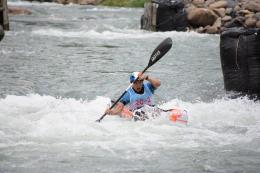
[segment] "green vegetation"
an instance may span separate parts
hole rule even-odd
[[[101,5],[110,6],[126,7],[144,7],[144,3],[146,2],[150,2],[152,0],[103,0],[101,3]]]

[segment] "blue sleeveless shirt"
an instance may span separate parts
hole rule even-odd
[[[140,108],[144,106],[145,105],[154,106],[153,94],[155,89],[150,82],[143,84],[144,89],[144,93],[140,94],[136,93],[132,87],[127,90],[127,92],[120,101],[120,103],[121,101],[124,105],[129,104],[129,108],[131,112],[132,111]]]

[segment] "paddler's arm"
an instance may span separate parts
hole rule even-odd
[[[122,111],[124,107],[124,104],[120,102],[118,102],[116,106],[112,109],[110,109],[108,108],[105,112],[106,114],[111,115],[120,115],[120,114]]]
[[[142,75],[138,77],[140,78],[138,79],[142,80],[146,80],[150,82],[154,88],[158,88],[161,84],[161,81],[160,80],[144,74],[140,74]]]
[[[153,78],[147,75],[146,80],[150,82],[153,86],[155,88],[156,88],[160,87],[161,83],[161,81],[159,79]]]

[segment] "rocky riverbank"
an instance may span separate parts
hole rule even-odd
[[[179,31],[184,31],[191,30],[196,31],[200,33],[204,33],[215,34],[220,33],[224,31],[228,28],[238,27],[249,28],[260,28],[260,0],[177,0],[173,1],[169,0],[153,0],[152,3],[146,3],[145,6],[144,14],[142,17],[141,25],[143,29],[155,31],[170,31],[174,30]]]
[[[229,28],[233,27],[256,28],[260,28],[260,0],[187,0],[183,2],[185,3],[185,8],[187,12],[187,18],[190,25],[190,29],[195,30],[201,33],[208,33],[212,34],[219,33]]]

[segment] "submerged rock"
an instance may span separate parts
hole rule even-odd
[[[9,6],[8,9],[9,14],[12,15],[30,15],[33,13],[31,11],[25,8],[21,7]]]

